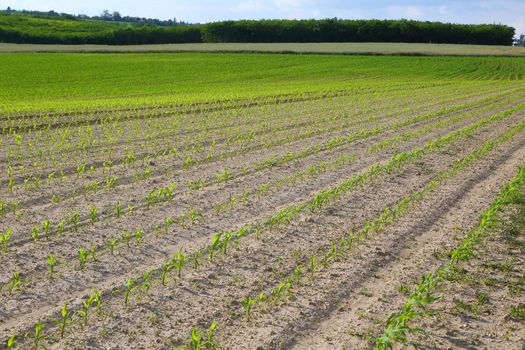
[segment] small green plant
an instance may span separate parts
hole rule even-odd
[[[67,326],[70,322],[70,312],[67,308],[67,304],[64,304],[64,305],[61,310],[61,318],[53,320],[53,322],[57,324],[59,328],[61,338],[63,338]]]
[[[9,249],[9,242],[11,237],[12,231],[13,230],[9,229],[7,231],[1,234],[0,235],[0,244],[2,251],[3,252],[7,252]]]
[[[162,285],[166,285],[167,281],[168,274],[170,270],[174,267],[169,259],[165,259],[163,263],[163,268],[161,274],[161,281]]]
[[[110,251],[111,255],[114,255],[114,249],[118,247],[119,239],[117,238],[113,239],[112,239],[107,242],[106,245]]]
[[[209,251],[210,253],[210,262],[212,262],[215,253],[219,248],[221,244],[221,238],[223,234],[223,232],[218,232],[220,233],[215,234],[213,238],[212,239],[212,246]]]
[[[86,326],[88,322],[89,317],[89,313],[91,306],[95,300],[95,293],[91,294],[87,300],[82,300],[82,307],[77,312],[77,314],[80,318],[81,322],[81,326],[82,328]]]
[[[132,236],[130,232],[126,231],[123,231],[121,235],[122,239],[126,244],[127,248],[130,248],[130,243],[133,237]]]
[[[89,251],[83,248],[80,248],[78,252],[79,266],[81,271],[82,270],[84,269],[87,262],[88,257],[90,253],[89,252]]]
[[[136,243],[137,246],[140,245],[143,240],[143,230],[139,228],[134,234],[134,236]]]
[[[27,280],[22,278],[19,272],[14,272],[13,276],[7,285],[8,290],[11,295],[13,291],[22,291],[22,285],[28,282]]]
[[[251,312],[253,305],[259,300],[257,299],[251,299],[250,297],[246,297],[241,300],[241,304],[244,310],[247,317],[248,321],[250,320]]]
[[[64,220],[61,220],[57,225],[56,233],[60,235],[62,235],[64,231],[65,224]]]
[[[119,218],[120,218],[120,217],[122,210],[122,206],[119,200],[115,205],[114,212],[116,217]]]
[[[48,273],[50,277],[51,279],[59,262],[57,258],[53,255],[49,255],[47,258],[48,268]]]
[[[50,235],[50,228],[51,224],[49,220],[45,220],[42,225],[42,229],[44,232],[46,239],[49,239]]]
[[[79,231],[78,230],[78,225],[80,218],[79,213],[77,211],[73,211],[71,214],[70,218],[70,222],[73,224],[75,232]]]
[[[39,233],[40,227],[36,225],[34,227],[33,225],[33,230],[31,236],[32,239],[36,241],[39,237]]]
[[[93,224],[97,217],[97,214],[99,209],[95,207],[91,206],[90,205],[89,210],[90,223]]]
[[[14,335],[10,337],[7,342],[7,350],[12,350],[14,346],[16,343],[16,336]]]
[[[38,349],[40,345],[40,344],[45,338],[44,333],[43,335],[44,323],[39,319],[36,324],[35,327],[34,343],[35,349]]]
[[[125,288],[121,290],[116,290],[111,293],[123,293],[124,295],[124,305],[127,305],[129,301],[129,297],[130,297],[132,292],[139,286],[135,285],[135,280],[137,279],[128,278],[128,279],[125,285]]]
[[[188,259],[188,257],[183,255],[182,252],[182,248],[180,248],[178,252],[172,259],[171,265],[177,268],[178,273],[178,277],[180,280],[181,276],[182,270],[184,268],[185,264]]]

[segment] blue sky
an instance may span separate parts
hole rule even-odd
[[[100,13],[104,10],[117,11],[124,15],[128,15],[166,19],[175,18],[189,22],[205,22],[228,19],[292,18],[322,18],[333,17],[353,19],[372,18],[385,19],[395,19],[402,18],[422,20],[432,20],[461,23],[501,23],[513,26],[517,29],[517,33],[525,33],[525,0],[496,0],[490,1],[480,0],[476,1],[470,0],[459,1],[445,0],[399,0],[395,1],[383,0],[356,1],[332,0],[222,0],[218,1],[206,0],[102,0],[0,0],[0,8],[12,7],[18,9],[54,10],[60,12],[94,15]]]

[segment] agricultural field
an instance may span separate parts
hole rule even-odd
[[[120,45],[95,45],[91,44],[75,45],[26,44],[0,43],[0,53],[27,52],[237,52],[241,53],[246,52],[316,54],[382,55],[396,55],[419,56],[426,55],[437,56],[525,56],[525,47],[490,45],[442,44],[418,43],[387,43],[371,42],[367,43],[351,42],[324,42],[320,43],[192,43],[170,44]]]
[[[425,57],[206,53],[47,54],[0,54],[0,172],[0,346],[11,349],[388,349],[415,342],[429,348],[521,349],[525,341],[523,259],[523,209],[525,177],[525,61],[515,57]],[[485,326],[495,320],[498,327]]]

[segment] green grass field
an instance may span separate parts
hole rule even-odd
[[[253,98],[286,94],[298,94],[337,90],[358,89],[396,84],[403,82],[420,82],[449,83],[453,81],[506,80],[518,80],[523,78],[525,62],[519,58],[364,56],[326,55],[293,55],[214,53],[193,53],[77,54],[68,53],[56,54],[27,54],[7,54],[0,56],[0,110],[2,114],[98,108],[112,108],[122,106],[145,106]]]

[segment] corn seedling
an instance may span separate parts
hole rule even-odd
[[[123,231],[121,235],[122,239],[126,244],[127,248],[130,248],[130,243],[132,239],[132,236],[130,232],[126,231]]]
[[[221,244],[221,238],[223,234],[223,232],[218,232],[220,233],[215,234],[213,238],[212,239],[212,247],[209,249],[210,253],[210,262],[214,261],[213,260],[213,257],[216,251],[217,251]]]
[[[82,270],[84,269],[87,262],[88,257],[90,253],[86,249],[82,248],[80,248],[78,252],[79,266],[81,271]]]
[[[78,230],[78,225],[80,218],[79,213],[77,211],[73,211],[70,217],[70,222],[73,224],[75,232],[79,231]]]
[[[93,224],[97,217],[97,213],[99,209],[95,207],[90,206],[89,209],[89,211],[90,223]]]
[[[165,259],[163,263],[163,268],[161,274],[161,281],[162,285],[166,285],[168,274],[170,270],[174,267],[169,259]]]
[[[82,300],[82,307],[76,312],[77,314],[80,318],[81,322],[81,326],[82,328],[86,326],[88,322],[89,316],[89,311],[91,307],[91,306],[95,300],[95,294],[91,294],[87,300]]]
[[[36,225],[34,227],[33,225],[33,230],[31,234],[31,238],[36,241],[39,237],[39,233],[40,227]]]
[[[92,258],[95,263],[97,261],[96,254],[96,250],[94,245],[92,244],[91,244],[89,252],[89,254]]]
[[[257,303],[258,299],[251,299],[250,297],[246,297],[241,300],[241,304],[244,310],[247,317],[248,321],[250,320],[251,312],[252,308],[255,303]]]
[[[132,292],[139,286],[137,285],[135,285],[135,279],[129,278],[128,279],[123,290],[116,290],[111,293],[123,293],[124,295],[124,305],[127,305],[129,301],[129,297],[130,297]]]
[[[7,285],[8,290],[11,295],[13,291],[22,291],[22,286],[23,284],[28,282],[27,280],[22,278],[19,272],[15,272],[12,278]]]
[[[62,220],[57,224],[56,233],[60,235],[63,234],[65,226],[65,224],[64,220]]]
[[[50,235],[50,228],[51,224],[49,220],[45,220],[42,225],[42,229],[44,232],[46,239],[49,239]]]
[[[16,343],[16,336],[14,335],[10,337],[7,341],[7,350],[12,350]]]
[[[176,269],[177,267],[178,275],[179,280],[181,277],[182,269],[184,268],[185,264],[188,259],[188,257],[183,255],[182,252],[182,248],[180,248],[177,254],[172,259],[171,265],[172,264]]]
[[[110,250],[111,255],[114,255],[114,249],[118,247],[119,239],[117,238],[110,240],[106,243],[106,247]]]
[[[316,263],[316,258],[315,256],[311,256],[309,260],[308,271],[310,274],[312,281],[314,278],[314,274],[317,270],[318,266]]]
[[[44,334],[43,336],[44,323],[39,320],[38,320],[35,326],[34,343],[35,349],[38,349],[40,345],[40,344],[45,338]]]
[[[2,252],[7,252],[9,248],[9,242],[11,237],[12,231],[13,230],[9,229],[7,231],[1,234],[0,235],[0,243],[2,250]]]
[[[52,276],[55,271],[55,267],[56,268],[59,262],[57,258],[53,255],[49,255],[47,258],[48,268],[48,273],[51,279]]]
[[[122,206],[119,200],[115,205],[115,207],[114,212],[116,217],[119,218],[120,218],[120,217],[122,210]]]
[[[137,246],[140,245],[143,240],[143,230],[139,228],[134,234],[134,236],[136,243]]]
[[[61,338],[63,338],[67,326],[70,322],[70,312],[67,308],[67,304],[64,304],[64,305],[61,310],[61,318],[53,320],[54,324],[55,322],[59,328]]]
[[[152,285],[152,282],[151,282],[153,271],[148,271],[144,273],[141,284],[140,285],[141,293],[144,294],[148,292]]]

